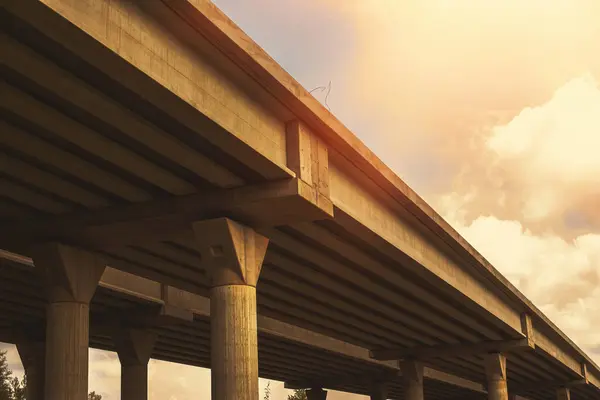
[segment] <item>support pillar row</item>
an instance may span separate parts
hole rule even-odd
[[[484,357],[485,369],[487,381],[488,400],[508,400],[507,378],[506,369],[506,358],[503,354],[497,353],[488,354]]]
[[[258,353],[257,330],[256,287],[269,240],[250,228],[225,218],[220,218],[193,223],[193,228],[202,258],[201,265],[211,278],[211,375],[213,400],[259,400],[258,378]]]
[[[99,257],[79,249],[56,243],[48,243],[34,248],[32,254],[35,266],[43,275],[47,291],[48,300],[46,322],[45,400],[87,400],[88,393],[89,304],[105,268],[104,264]]]

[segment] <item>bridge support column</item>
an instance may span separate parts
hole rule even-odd
[[[24,341],[17,343],[17,346],[16,346],[24,368],[27,379],[26,398],[28,400],[44,400],[45,364],[45,343],[42,341]]]
[[[211,275],[211,360],[212,400],[258,400],[259,395],[258,382],[258,364],[256,286],[268,244],[268,239],[258,234],[252,229],[225,218],[193,223],[193,227],[201,255],[203,268]]]
[[[401,365],[402,380],[404,389],[404,396],[405,400],[424,400],[423,382],[423,366],[421,363],[413,361],[403,361]]]
[[[314,388],[306,390],[307,398],[307,400],[326,400],[328,392],[324,390],[321,388]]]
[[[125,329],[117,332],[113,335],[113,339],[119,358],[121,366],[121,399],[128,400],[147,400],[148,396],[148,363],[156,341],[156,333],[146,329]]]
[[[498,353],[494,353],[490,354],[487,354],[484,359],[487,382],[488,400],[508,400],[507,380],[506,369],[506,359],[505,355]]]
[[[33,261],[44,277],[48,294],[48,301],[46,323],[45,400],[87,400],[88,394],[89,304],[104,270],[105,266],[99,258],[82,250],[56,243],[49,243],[36,247],[33,251]]]
[[[557,400],[570,400],[570,389],[565,387],[566,388],[561,388],[557,389]]]
[[[388,386],[386,383],[380,382],[375,382],[372,386],[371,390],[370,399],[373,400],[386,400],[388,395]]]

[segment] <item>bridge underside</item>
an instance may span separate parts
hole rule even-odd
[[[369,378],[377,379],[383,376],[392,376],[398,370],[373,362],[361,361],[330,351],[259,331],[259,371],[261,377],[285,382],[304,381],[315,382],[342,377],[347,381],[329,387],[331,389],[366,395],[370,393]],[[39,327],[44,325],[46,303],[43,286],[33,267],[0,258],[0,341],[13,342],[15,337],[1,337],[15,327]],[[152,328],[158,332],[158,339],[152,354],[153,359],[206,368],[210,368],[210,317],[195,314],[193,321],[179,322],[175,325]],[[90,347],[116,352],[110,328],[101,318],[106,315],[131,315],[144,310],[150,310],[158,306],[157,299],[149,299],[119,290],[101,283],[91,303]],[[438,380],[426,376],[424,386],[426,399],[483,399],[488,398],[482,387],[472,382],[465,383],[459,379],[457,384],[452,384],[452,376]],[[402,385],[398,377],[391,380],[390,398],[403,399]]]
[[[405,349],[523,339],[520,317],[529,310],[452,245],[422,223],[421,219],[364,174],[362,167],[298,122],[298,112],[238,65],[234,65],[231,54],[217,48],[212,25],[189,19],[194,14],[187,2],[173,1],[143,3],[98,1],[97,9],[78,9],[80,3],[57,0],[12,2],[0,10],[0,52],[2,57],[0,99],[0,248],[29,257],[38,243],[59,242],[82,249],[101,258],[109,266],[209,299],[214,271],[204,266],[192,223],[224,216],[248,226],[270,240],[257,286],[258,319],[268,318],[363,349]],[[326,383],[331,388],[367,395],[371,378],[398,372],[398,368],[366,357],[363,361],[258,330],[258,368],[261,377],[291,382]],[[592,365],[573,349],[540,316],[532,316],[536,347],[525,352],[509,353],[506,371],[509,391],[537,400],[555,399],[557,388],[583,379],[581,363]],[[483,353],[427,358],[424,391],[427,399],[487,399],[483,384],[487,380]],[[5,328],[44,324],[46,302],[42,282],[32,270],[4,260],[0,268],[0,325]],[[210,317],[196,313],[193,321],[160,327],[153,358],[205,367],[210,367]],[[114,351],[110,337],[97,318],[143,307],[156,307],[156,302],[100,286],[91,303],[90,346]],[[572,399],[597,399],[597,384],[572,386]],[[392,398],[403,398],[401,378],[390,379]],[[441,371],[471,382],[451,384],[432,371]]]

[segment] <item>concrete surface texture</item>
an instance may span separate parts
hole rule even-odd
[[[30,0],[2,3],[2,47],[7,78],[0,84],[0,141],[3,167],[1,217],[0,341],[16,344],[33,377],[43,375],[31,390],[52,400],[85,399],[88,389],[88,347],[116,351],[121,362],[122,398],[147,399],[149,358],[210,368],[213,400],[259,399],[259,377],[285,382],[287,388],[309,388],[309,399],[325,399],[328,388],[382,399],[505,399],[517,395],[533,399],[595,399],[600,395],[600,368],[425,202],[213,4],[205,0],[140,2],[106,1]],[[45,367],[26,360],[44,343]]]

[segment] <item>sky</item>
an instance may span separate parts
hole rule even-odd
[[[600,2],[591,0],[349,0],[215,0],[216,4],[308,90],[330,86],[330,92],[317,89],[312,93],[416,191],[592,358],[600,364],[600,239],[600,54]],[[150,400],[210,398],[210,371],[154,361],[150,365]],[[103,394],[105,400],[119,399],[119,365],[114,353],[90,351],[90,389]],[[286,399],[282,383],[271,383],[273,400]],[[22,370],[15,349],[9,346],[9,359],[18,375]],[[329,400],[362,399],[358,396],[332,393]],[[261,380],[261,394],[266,382]]]

